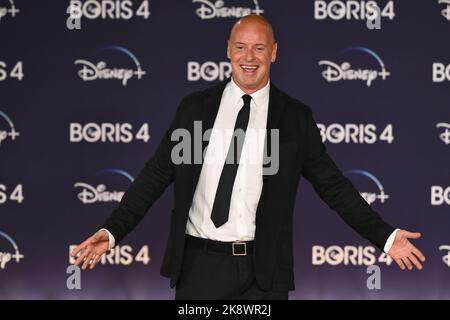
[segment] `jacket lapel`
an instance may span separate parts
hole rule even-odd
[[[269,99],[268,113],[267,120],[265,141],[264,150],[264,155],[270,156],[272,151],[270,135],[272,130],[280,130],[279,125],[280,118],[284,109],[285,105],[285,101],[282,96],[281,91],[271,82],[270,88]],[[263,185],[268,177],[269,176],[263,174]],[[270,165],[270,164],[263,165],[264,168]]]

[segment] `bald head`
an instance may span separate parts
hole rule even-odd
[[[241,29],[247,27],[252,27],[252,26],[261,28],[262,27],[266,29],[268,37],[271,41],[273,43],[275,42],[275,38],[274,33],[272,26],[269,21],[265,18],[261,16],[253,14],[252,15],[248,15],[241,18],[234,24],[231,30],[230,35],[230,40],[233,36],[233,34],[237,31],[235,30]]]

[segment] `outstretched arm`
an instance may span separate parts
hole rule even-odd
[[[390,235],[394,235],[395,229],[383,220],[370,206],[361,196],[349,179],[345,177],[327,153],[318,129],[311,112],[308,113],[306,122],[307,138],[307,150],[302,174],[312,185],[319,196],[332,209],[337,212],[342,219],[351,227],[362,236],[367,239],[382,251]],[[388,253],[404,270],[403,261],[409,269],[411,265],[409,258],[420,270],[421,266],[415,257],[416,256],[422,261],[426,260],[423,254],[408,241],[407,237],[417,237],[417,234],[413,234],[403,230],[399,230],[395,235],[395,239]]]
[[[134,181],[124,195],[119,205],[105,222],[102,228],[107,229],[114,237],[116,244],[122,240],[141,220],[145,215],[148,210],[161,195],[169,184],[173,181],[174,171],[174,166],[171,159],[171,143],[170,139],[172,127],[166,133],[159,145],[155,154],[147,162]]]
[[[172,145],[171,136],[173,131],[177,128],[179,120],[179,115],[183,107],[183,100],[180,105],[170,127],[163,137],[155,153],[147,162],[134,181],[124,195],[119,205],[105,222],[102,228],[107,230],[100,230],[75,248],[71,254],[74,257],[79,256],[74,264],[79,265],[84,261],[83,270],[89,265],[93,268],[103,254],[115,244],[119,243],[141,220],[145,215],[148,210],[161,195],[174,178],[174,165],[171,158]]]

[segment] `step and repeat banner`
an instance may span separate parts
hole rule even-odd
[[[423,233],[422,238],[414,241],[427,257],[423,271],[402,271],[384,254],[360,237],[321,201],[307,181],[300,182],[295,210],[295,260],[296,290],[290,293],[290,299],[450,299],[450,0],[393,1],[297,0],[134,0],[0,0],[0,299],[172,299],[174,295],[168,280],[159,275],[173,200],[171,187],[158,200],[135,230],[101,260],[95,270],[82,272],[70,266],[70,249],[96,231],[117,205],[125,191],[156,148],[183,97],[191,92],[208,88],[227,78],[231,70],[225,53],[230,28],[239,17],[252,13],[266,16],[273,24],[279,48],[270,78],[278,87],[311,107],[328,151],[366,200],[393,226]]]

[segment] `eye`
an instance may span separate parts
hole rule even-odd
[[[261,46],[260,47],[256,47],[256,51],[259,52],[263,52],[265,48]]]

